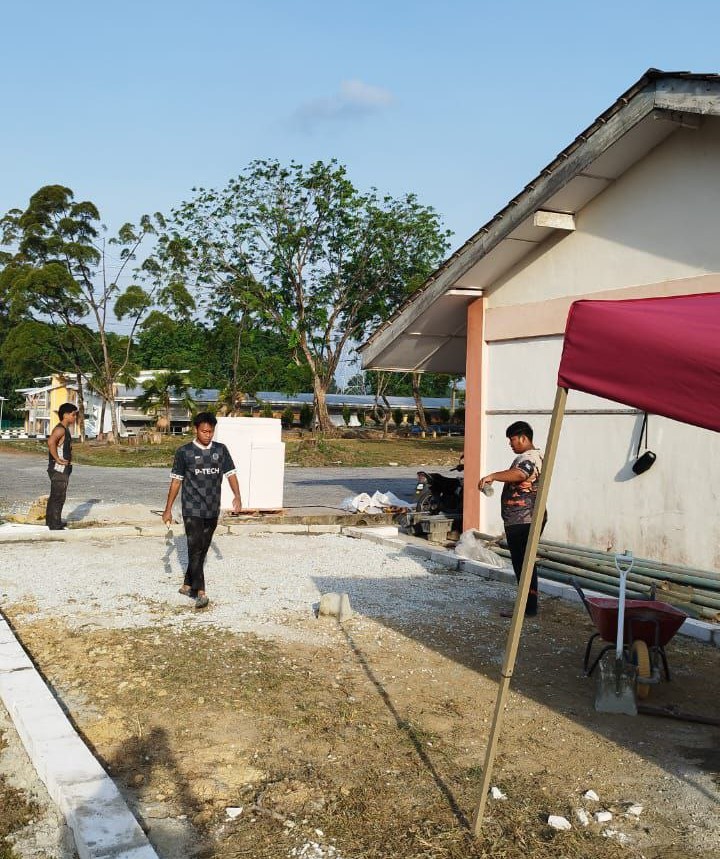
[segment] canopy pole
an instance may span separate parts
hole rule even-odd
[[[542,530],[542,524],[547,506],[547,500],[567,397],[567,389],[558,386],[553,410],[530,531],[509,632],[490,734],[487,747],[480,790],[480,796],[473,820],[473,833],[478,838],[482,826],[497,748],[503,721],[507,695],[515,664],[524,617],[530,583]]]

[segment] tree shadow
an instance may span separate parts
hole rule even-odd
[[[214,855],[211,845],[199,850],[197,829],[192,825],[192,819],[206,808],[205,803],[194,792],[191,784],[182,772],[165,727],[154,726],[147,730],[141,729],[108,759],[102,761],[152,844],[162,856],[178,857],[191,855],[197,859]],[[145,797],[163,795],[167,792],[174,808],[165,810],[156,798],[159,809],[153,809],[151,803]],[[132,788],[128,787],[134,777],[141,783]],[[118,784],[118,776],[123,782]]]
[[[403,733],[409,741],[418,756],[432,777],[460,826],[469,831],[470,823],[449,787],[443,779],[427,752],[420,737],[410,723],[401,716],[388,692],[375,674],[366,656],[346,627],[338,625],[342,632],[348,644],[358,660],[365,673],[394,719],[399,731]]]
[[[720,781],[714,768],[719,758],[702,760],[693,773],[693,760],[715,741],[718,728],[684,723],[638,715],[631,726],[628,717],[597,713],[593,707],[595,679],[583,676],[582,663],[586,639],[595,630],[578,605],[542,595],[540,621],[524,625],[520,652],[513,677],[513,691],[539,703],[563,717],[631,751],[669,773],[716,804],[719,795],[702,783],[702,776],[714,776],[718,785]],[[507,607],[508,597],[514,600],[516,588],[477,577],[478,594],[469,598],[466,586],[461,595],[452,593],[459,577],[466,582],[476,576],[438,574],[427,578],[318,576],[313,579],[320,593],[349,593],[353,611],[421,644],[425,648],[492,681],[498,683],[508,625],[499,618],[499,610]],[[720,671],[699,679],[683,665],[684,680],[653,687],[653,701],[661,705],[672,702],[684,709],[714,715],[720,690]],[[407,733],[405,724],[373,675],[367,657],[360,655],[346,628],[342,630],[399,725]],[[389,558],[413,556],[405,550],[387,553]],[[442,779],[431,769],[433,776],[443,792]],[[707,655],[714,662],[718,653],[711,648]],[[682,648],[703,647],[690,641]],[[428,568],[418,563],[419,571],[426,572]],[[415,594],[425,588],[425,597]],[[409,588],[414,592],[408,600]]]

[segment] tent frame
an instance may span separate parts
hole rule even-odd
[[[532,574],[542,530],[542,524],[547,507],[547,501],[566,404],[568,389],[558,386],[555,400],[530,530],[507,641],[494,713],[484,762],[479,801],[473,817],[473,833],[478,838],[482,826],[500,734],[502,730],[507,698],[516,660]]]

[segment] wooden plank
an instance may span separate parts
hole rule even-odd
[[[540,209],[534,212],[533,221],[535,226],[568,231],[573,231],[576,229],[575,222],[575,215],[571,214]]]
[[[479,837],[491,782],[493,767],[503,722],[507,696],[515,665],[529,588],[542,530],[542,524],[547,506],[547,501],[567,397],[567,389],[558,387],[546,447],[530,531],[507,642],[492,724],[486,752],[479,798],[473,821],[473,833]]]

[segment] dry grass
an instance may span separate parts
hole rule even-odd
[[[451,731],[440,737],[408,712],[401,714],[348,650],[316,651],[298,646],[283,646],[214,629],[172,630],[167,628],[73,632],[57,623],[33,623],[20,629],[24,642],[73,714],[84,735],[109,770],[141,803],[162,798],[172,816],[187,815],[201,835],[205,857],[272,859],[311,839],[336,846],[341,859],[545,859],[635,859],[639,854],[589,830],[556,833],[546,825],[548,813],[572,814],[571,800],[559,785],[549,787],[548,773],[513,774],[506,801],[491,802],[481,841],[472,838],[468,822],[478,795],[481,768],[461,763],[463,740]],[[236,821],[225,821],[226,805],[245,807]]]
[[[0,775],[0,859],[18,859],[17,853],[13,849],[8,841],[8,837],[29,823],[37,809],[33,804],[27,802],[25,795],[20,791],[8,785],[6,778]],[[0,753],[5,746],[4,736],[0,733]]]

